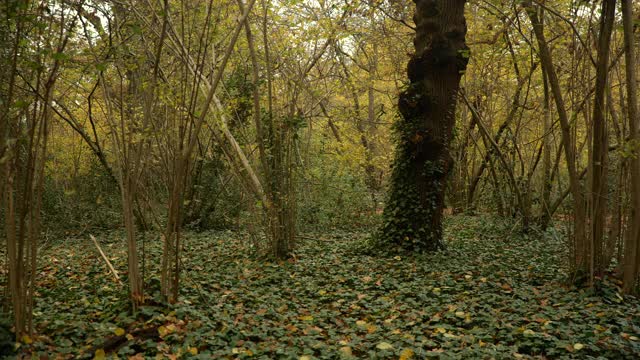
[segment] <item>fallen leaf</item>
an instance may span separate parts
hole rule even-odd
[[[390,350],[394,348],[393,345],[387,342],[380,342],[380,343],[376,345],[376,348],[380,350]]]
[[[414,351],[411,349],[405,348],[407,349],[402,350],[401,354],[400,355],[399,360],[406,360],[411,359],[414,355]]]
[[[93,360],[104,360],[106,355],[104,350],[102,349],[97,349],[95,352]]]
[[[345,347],[341,347],[339,350],[342,354],[348,356],[352,356],[352,351],[351,347],[347,346],[343,346]]]

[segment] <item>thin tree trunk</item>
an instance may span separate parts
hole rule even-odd
[[[552,93],[553,94],[561,125],[561,129],[562,137],[569,176],[570,187],[573,198],[574,212],[574,242],[573,271],[580,269],[587,264],[587,260],[589,251],[585,242],[585,219],[584,198],[576,167],[575,144],[571,132],[571,127],[558,77],[554,68],[552,57],[536,10],[532,5],[531,1],[529,0],[524,2],[527,12],[532,24],[539,48],[539,53],[543,66],[547,73]]]
[[[553,186],[551,178],[552,168],[552,127],[550,101],[551,103],[547,73],[542,66],[542,71],[544,94],[544,98],[543,109],[544,115],[543,155],[543,168],[542,191],[542,201],[540,209],[540,219],[539,223],[542,225],[543,229],[547,228],[551,220],[551,214],[550,210],[551,202],[551,194]]]
[[[623,287],[625,293],[638,293],[638,281],[640,270],[640,180],[640,157],[636,148],[636,155],[630,159],[631,199],[629,218],[630,227],[627,232],[625,241]],[[638,106],[637,77],[636,71],[637,67],[635,59],[636,52],[634,40],[634,21],[632,11],[632,2],[622,0],[621,4],[624,32],[626,71],[627,94],[629,125],[631,136],[630,142],[634,144],[640,144],[640,120],[638,116]]]
[[[598,43],[598,54],[596,70],[596,84],[594,108],[592,121],[593,135],[591,166],[592,170],[590,198],[591,209],[590,213],[592,217],[590,223],[591,228],[590,235],[590,284],[593,285],[595,275],[600,278],[604,273],[604,265],[608,262],[604,257],[604,237],[606,224],[608,189],[608,128],[605,116],[606,108],[605,93],[608,82],[608,69],[611,37],[615,15],[615,0],[602,0],[602,14],[600,22],[600,33]]]

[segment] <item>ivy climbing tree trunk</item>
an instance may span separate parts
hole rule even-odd
[[[381,242],[412,251],[431,251],[442,247],[442,216],[444,205],[445,182],[453,161],[450,151],[460,79],[468,64],[469,50],[465,43],[466,25],[464,14],[465,0],[414,0],[416,7],[414,18],[416,29],[414,41],[415,51],[408,65],[409,85],[400,96],[398,105],[402,118],[396,125],[398,140],[389,194],[384,212],[384,221],[379,238]]]

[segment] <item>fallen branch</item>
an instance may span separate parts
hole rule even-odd
[[[142,341],[151,339],[156,341],[161,339],[158,330],[159,324],[153,327],[137,329],[126,334],[108,337],[102,344],[93,347],[88,351],[87,355],[93,355],[97,350],[102,349],[106,353],[115,352],[132,341],[136,340],[141,342]]]
[[[106,256],[101,248],[98,243],[96,239],[93,235],[89,234],[90,237],[97,248],[102,257],[105,261],[112,274],[113,274],[116,280],[121,284],[123,284],[122,283],[117,272],[114,268],[109,260]]]

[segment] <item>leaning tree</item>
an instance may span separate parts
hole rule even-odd
[[[402,118],[396,123],[397,147],[392,171],[390,188],[383,217],[384,221],[378,239],[382,242],[405,250],[420,251],[434,250],[442,247],[442,216],[444,205],[444,195],[447,175],[452,167],[453,160],[450,154],[450,146],[453,134],[457,97],[460,80],[467,66],[470,51],[465,43],[466,25],[464,14],[465,0],[414,0],[416,7],[414,18],[416,29],[414,41],[415,52],[409,61],[407,70],[409,81],[407,88],[400,94],[398,106]]]

